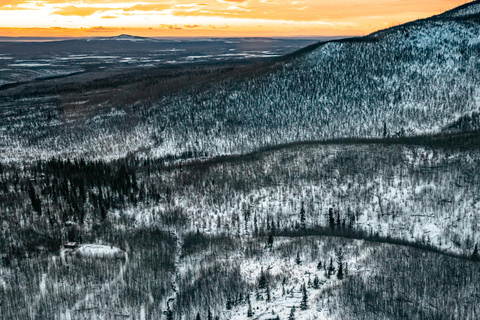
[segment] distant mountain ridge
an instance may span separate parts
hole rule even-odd
[[[86,38],[87,41],[123,41],[140,42],[149,41],[153,42],[157,41],[156,39],[144,37],[128,35],[129,34],[121,34],[121,35],[110,37],[104,37]]]

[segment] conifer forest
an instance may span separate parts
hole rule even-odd
[[[446,13],[354,38],[326,39],[319,42],[289,40],[293,50],[246,58],[167,64],[148,68],[94,60],[89,64],[66,64],[55,71],[32,67],[15,74],[0,74],[0,320],[46,319],[65,320],[97,319],[236,320],[338,320],[480,320],[480,49],[480,1],[473,1]],[[166,43],[143,37],[141,49],[137,37],[121,36],[129,52],[118,49],[113,38],[59,41],[47,48],[59,55],[66,50],[91,50],[91,55],[110,47],[118,55],[142,55]],[[25,43],[7,47],[0,43],[0,52],[22,58],[22,45],[47,50],[44,43]],[[254,45],[273,51],[272,40]],[[285,39],[274,45],[287,47]]]

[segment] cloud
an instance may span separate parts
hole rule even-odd
[[[175,24],[175,25],[164,24],[160,24],[159,28],[162,29],[178,30],[182,30],[183,28]]]
[[[140,4],[130,7],[125,8],[122,10],[126,12],[137,11],[162,11],[168,9],[169,9],[173,6],[166,4]]]
[[[43,2],[37,2],[21,0],[0,0],[0,10],[4,11],[13,10],[17,11],[18,10],[39,10],[45,7]]]
[[[65,7],[59,8],[59,9],[53,12],[53,14],[65,16],[77,16],[84,17],[92,15],[98,12],[103,12],[111,10],[110,8],[87,7],[86,7],[67,6]]]
[[[16,6],[0,6],[0,10],[5,11],[11,10],[15,11],[22,10],[32,10],[27,8]]]
[[[119,30],[119,28],[107,28],[100,26],[96,27],[89,28],[83,31],[90,32],[115,32]]]
[[[12,0],[8,1],[8,0],[6,1],[2,1],[2,5],[1,3],[0,7],[2,10],[6,10],[2,8],[13,8],[14,8],[21,4],[23,4],[27,1],[23,0]]]
[[[465,0],[293,0],[72,0],[0,0],[0,27],[21,28],[53,25],[78,29],[78,20],[70,17],[82,17],[81,25],[98,28],[89,32],[112,32],[95,26],[103,24],[119,28],[125,26],[140,28],[154,27],[152,34],[181,34],[174,31],[184,28],[183,33],[196,34],[213,30],[208,24],[215,23],[217,33],[223,24],[229,24],[234,32],[245,30],[257,33],[260,26],[264,30],[280,30],[301,34],[301,30],[318,30],[314,32],[325,34],[325,29],[338,34],[347,30],[349,34],[362,34],[387,27],[389,23],[409,21],[419,17],[424,17],[463,4]],[[169,23],[158,28],[158,22]],[[74,29],[68,29],[69,34],[76,34]],[[51,29],[38,29],[46,32],[51,33]],[[26,34],[34,29],[25,29]],[[24,14],[25,9],[31,11]]]

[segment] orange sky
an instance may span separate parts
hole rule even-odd
[[[53,0],[0,0],[0,36],[112,36],[124,33],[145,36],[294,36],[305,35],[314,36],[349,35],[362,35],[397,24],[437,14],[467,2],[463,0],[272,0],[175,0],[168,1],[150,0],[79,0],[75,1]]]

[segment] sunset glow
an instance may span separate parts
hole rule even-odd
[[[147,0],[142,1],[132,0],[82,0],[74,1],[52,0],[0,0],[0,36],[35,36],[40,37],[63,36],[112,36],[124,33],[143,36],[299,36],[362,35],[394,25],[440,13],[465,3],[465,0],[293,0],[286,1],[274,0],[175,0],[169,1]]]

